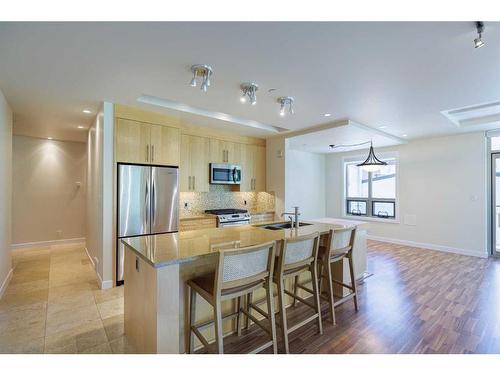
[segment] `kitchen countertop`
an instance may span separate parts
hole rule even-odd
[[[135,237],[122,239],[122,243],[155,268],[192,261],[200,257],[207,256],[223,249],[230,249],[255,245],[266,242],[315,233],[325,234],[331,229],[360,225],[364,222],[327,218],[308,221],[301,221],[312,224],[301,227],[297,230],[293,229],[269,230],[251,225],[245,225],[234,227],[204,229],[174,233]],[[283,220],[266,223],[282,223]],[[264,224],[259,222],[259,226]]]

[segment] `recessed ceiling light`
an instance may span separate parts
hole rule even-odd
[[[387,126],[379,126],[379,129],[383,129],[387,128]]]
[[[324,113],[323,116],[325,117],[329,117],[332,115],[329,113]]]
[[[81,126],[77,126],[78,129],[85,129],[85,127],[80,125]]]
[[[82,112],[86,114],[91,114],[92,112],[92,111],[88,109],[84,109]]]
[[[402,134],[403,137],[407,137],[407,134]]]
[[[49,140],[50,140],[54,139],[51,137],[46,138]]]

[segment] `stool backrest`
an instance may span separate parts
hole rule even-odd
[[[278,260],[278,272],[281,274],[287,270],[309,265],[317,260],[319,245],[319,232],[316,232],[309,235],[299,236],[282,240]]]
[[[329,254],[331,256],[338,253],[346,253],[351,250],[352,250],[355,236],[356,227],[345,227],[347,228],[336,229],[330,230],[328,238]]]
[[[266,243],[234,250],[219,250],[219,259],[216,267],[215,288],[215,292],[220,292],[225,289],[240,287],[254,283],[267,278],[271,278],[274,266],[274,261],[276,250],[276,241]]]

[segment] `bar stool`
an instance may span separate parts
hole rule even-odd
[[[336,325],[335,316],[335,307],[343,303],[352,298],[354,302],[355,311],[358,311],[358,304],[356,282],[353,266],[352,253],[356,229],[355,227],[349,227],[340,229],[330,230],[328,236],[326,246],[320,246],[318,260],[320,271],[320,278],[319,283],[320,291],[323,278],[326,282],[326,296],[321,294],[322,298],[327,300],[329,304],[332,324]],[[340,261],[343,263],[344,258],[348,258],[351,285],[346,284],[333,278],[331,268],[332,264]],[[347,296],[340,296],[334,295],[333,288],[333,284],[339,285],[352,291]],[[333,300],[335,296],[339,299],[337,301]]]
[[[271,281],[274,267],[276,245],[275,241],[235,250],[220,250],[217,254],[216,272],[187,281],[190,295],[189,321],[190,327],[188,345],[188,353],[193,353],[194,339],[194,334],[208,350],[209,343],[199,330],[214,325],[216,341],[217,353],[223,354],[223,339],[222,324],[224,320],[237,318],[238,335],[241,335],[241,318],[243,313],[261,328],[269,334],[270,340],[251,352],[256,353],[272,346],[275,354],[277,353],[277,345],[272,285]],[[267,324],[252,316],[248,310],[242,308],[241,298],[260,288],[266,288],[267,310]],[[203,297],[214,308],[214,319],[202,324],[195,324],[195,310],[197,293]],[[223,301],[237,299],[237,311],[222,317],[221,306]]]
[[[308,235],[282,240],[273,278],[274,282],[277,284],[279,305],[280,325],[284,345],[285,353],[289,354],[289,348],[288,335],[297,329],[314,320],[317,320],[318,333],[322,334],[322,326],[317,273],[317,264],[319,244],[319,232]],[[314,314],[293,326],[289,328],[286,315],[285,294],[286,294],[303,303],[314,311]],[[285,281],[297,277],[306,272],[310,272],[312,277],[312,290],[307,290],[314,296],[314,302],[312,303],[298,296],[296,291],[293,293],[285,289]],[[247,309],[255,308],[260,314],[265,316],[262,310],[252,303],[250,294]]]

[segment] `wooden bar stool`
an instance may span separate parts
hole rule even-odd
[[[280,319],[279,323],[283,340],[285,352],[289,353],[288,335],[292,332],[310,322],[316,319],[318,328],[318,332],[322,335],[322,326],[317,273],[317,264],[319,244],[319,233],[317,232],[310,235],[282,240],[274,272],[273,279],[278,288],[279,311]],[[293,326],[289,328],[286,315],[285,294],[286,294],[303,303],[313,310],[314,314]],[[285,289],[285,284],[286,280],[296,278],[306,272],[310,272],[312,277],[312,290],[309,291],[313,296],[313,303],[310,302],[298,296],[296,291],[293,293]],[[250,297],[248,309],[253,308],[262,314],[264,312],[253,304]]]
[[[326,281],[325,290],[326,288],[326,296],[321,293],[321,297],[327,300],[329,304],[332,324],[336,325],[335,316],[335,307],[343,303],[352,298],[354,302],[355,310],[358,311],[357,289],[353,265],[352,253],[356,229],[354,226],[346,228],[331,230],[329,232],[326,246],[320,246],[318,260],[320,271],[320,278],[319,285],[321,290],[322,280]],[[332,264],[340,261],[342,264],[344,258],[348,258],[351,286],[333,278],[332,273]],[[347,296],[340,296],[334,295],[333,288],[333,284],[339,285],[352,291]],[[333,300],[335,296],[339,299],[337,301]]]
[[[218,259],[215,272],[204,276],[189,280],[187,284],[190,290],[190,297],[189,320],[190,327],[188,345],[188,353],[192,353],[194,344],[194,334],[208,350],[209,344],[199,330],[215,325],[215,332],[217,353],[223,354],[223,339],[222,324],[224,320],[237,318],[238,335],[241,335],[241,318],[243,313],[261,328],[269,334],[270,340],[251,352],[257,353],[273,345],[273,351],[277,354],[277,346],[272,284],[271,280],[273,275],[276,247],[276,242],[270,242],[259,245],[233,250],[220,250],[217,254]],[[267,310],[267,322],[260,321],[249,313],[250,312],[242,307],[241,298],[260,288],[266,288]],[[214,312],[214,319],[201,324],[195,324],[195,310],[197,293],[213,306]],[[221,301],[237,299],[237,311],[222,317]]]

